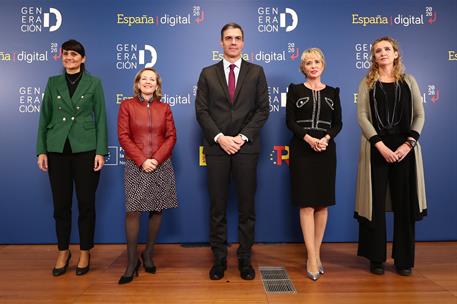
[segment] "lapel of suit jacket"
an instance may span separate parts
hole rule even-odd
[[[243,87],[245,77],[248,73],[249,67],[249,63],[243,60],[242,59],[240,70],[236,84],[235,94],[234,99],[234,104],[237,100],[237,98],[241,89],[242,85]]]
[[[228,102],[230,103],[230,99],[229,95],[227,82],[224,69],[223,61],[221,60],[216,66],[216,71],[217,77],[220,83],[220,85],[223,89],[225,95]]]
[[[68,86],[66,80],[65,75],[60,75],[56,80],[56,88],[58,92],[59,95],[57,96],[58,100],[58,102],[61,101],[63,105],[68,107],[72,110],[72,103],[69,94]]]
[[[76,106],[80,103],[84,101],[84,94],[87,90],[89,87],[91,83],[90,78],[86,73],[87,72],[83,72],[83,74],[75,91],[71,99],[73,103],[74,106]]]

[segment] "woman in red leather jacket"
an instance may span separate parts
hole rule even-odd
[[[161,78],[154,68],[144,68],[138,72],[134,80],[134,98],[123,101],[118,114],[118,134],[119,142],[125,152],[125,172],[124,179],[126,216],[125,225],[127,242],[128,260],[127,267],[118,284],[124,284],[132,281],[134,275],[138,276],[138,269],[141,264],[140,257],[137,252],[137,245],[141,211],[149,211],[148,240],[145,250],[141,253],[141,259],[146,272],[155,273],[156,269],[151,257],[155,240],[160,225],[163,209],[178,207],[174,172],[171,160],[172,151],[176,141],[176,132],[170,105],[160,102],[162,95],[161,84]]]

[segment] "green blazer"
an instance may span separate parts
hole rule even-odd
[[[95,150],[97,155],[107,155],[108,151],[107,146],[107,133],[106,116],[103,87],[100,80],[84,72],[76,89],[71,99],[70,97],[65,75],[61,75],[50,77],[47,84],[41,106],[36,149],[36,155],[43,154],[50,152],[58,152],[62,154],[67,137],[69,140],[73,153],[83,152]]]

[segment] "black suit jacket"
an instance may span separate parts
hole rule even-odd
[[[223,61],[218,63],[204,68],[199,77],[197,94],[195,103],[197,120],[202,128],[204,135],[204,153],[208,155],[227,154],[213,139],[219,133],[230,136],[235,136],[239,134],[243,134],[248,138],[248,142],[244,144],[238,153],[260,153],[260,147],[259,134],[260,130],[267,120],[269,113],[269,106],[268,91],[266,79],[263,69],[261,66],[242,60],[235,91],[234,103],[230,102],[226,77],[223,68]]]

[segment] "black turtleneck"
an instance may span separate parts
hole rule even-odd
[[[71,98],[76,90],[77,87],[82,76],[82,71],[79,72],[74,74],[69,74],[65,72],[65,76],[67,84],[69,91],[70,98]]]
[[[65,77],[66,81],[69,91],[70,98],[71,98],[76,90],[77,87],[82,76],[82,71],[79,72],[74,74],[69,74],[65,72]],[[65,154],[71,154],[72,152],[71,146],[68,138],[67,137],[65,144],[63,152]]]

